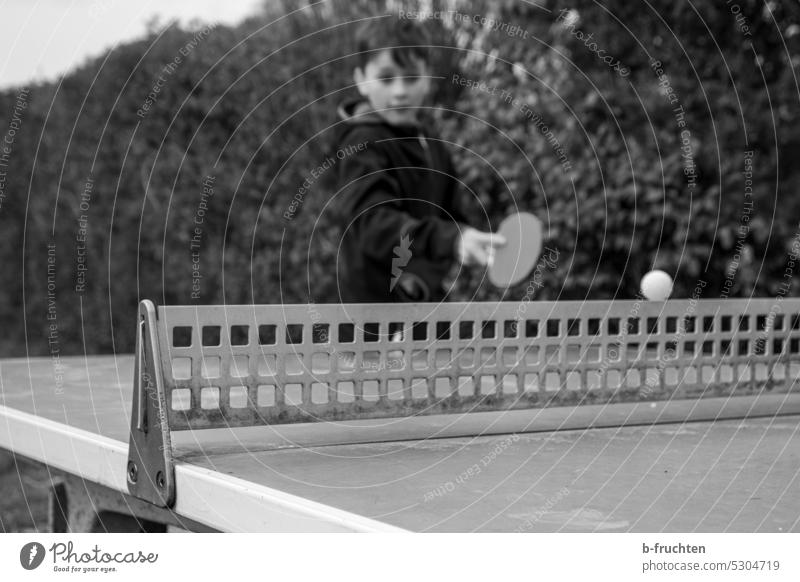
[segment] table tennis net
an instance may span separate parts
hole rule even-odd
[[[795,391],[800,373],[800,300],[692,300],[667,301],[517,302],[427,304],[171,306],[157,307],[157,338],[169,423],[172,430],[506,410],[558,406],[747,395]]]

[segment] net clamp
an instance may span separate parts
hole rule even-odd
[[[143,300],[138,308],[133,397],[127,471],[127,483],[129,492],[134,496],[161,507],[173,507],[175,500],[175,476],[162,367],[156,323],[156,308],[150,300]]]

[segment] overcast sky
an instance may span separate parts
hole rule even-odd
[[[133,39],[145,33],[147,22],[156,15],[164,22],[177,19],[185,24],[194,19],[225,24],[235,24],[257,11],[263,0],[0,0],[0,89],[22,85],[32,81],[51,80],[117,43]]]

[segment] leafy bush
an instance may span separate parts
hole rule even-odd
[[[333,301],[337,297],[335,271],[339,235],[326,206],[334,190],[328,173],[295,198],[301,185],[330,152],[338,103],[354,94],[351,83],[354,22],[391,3],[335,1],[320,5],[266,3],[264,13],[234,28],[153,30],[145,39],[124,45],[66,75],[62,82],[33,86],[11,156],[0,219],[0,261],[7,275],[0,300],[6,354],[131,351],[136,303],[146,297],[163,304]],[[548,244],[560,252],[557,268],[548,272],[536,298],[633,297],[644,272],[655,266],[676,273],[676,296],[686,296],[700,277],[709,282],[707,297],[719,296],[734,257],[740,258],[729,296],[778,293],[798,217],[798,168],[791,161],[800,141],[797,124],[798,9],[793,5],[738,2],[753,35],[744,36],[728,4],[698,6],[661,0],[646,6],[613,2],[605,7],[586,0],[538,7],[522,1],[437,1],[433,9],[455,11],[443,19],[428,21],[437,55],[436,113],[444,138],[451,142],[476,225],[495,226],[513,208],[534,210],[547,225]],[[525,283],[505,294],[485,286],[475,272],[461,276],[453,298],[519,298],[527,291]],[[753,209],[745,237],[739,237],[743,211],[745,151],[753,151]],[[649,59],[659,60],[679,102],[670,104]],[[18,91],[0,92],[0,108],[10,119]],[[453,73],[497,89],[494,93],[453,83]],[[85,226],[85,286],[77,291],[83,241],[78,240]],[[625,77],[598,56],[600,48],[629,71]],[[693,188],[688,185],[686,151],[697,169]],[[55,261],[48,273],[47,243],[55,243]],[[683,107],[685,127],[679,127],[674,108]],[[392,3],[393,8],[417,9],[417,2]],[[595,50],[576,34],[593,35]],[[500,24],[497,28],[479,22],[482,15]],[[55,299],[56,320],[46,317]]]

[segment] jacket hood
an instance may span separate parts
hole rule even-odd
[[[378,113],[374,111],[366,100],[360,99],[354,99],[343,103],[338,107],[337,112],[340,119],[350,124],[388,124]]]
[[[338,107],[337,112],[340,119],[344,121],[346,125],[383,125],[401,133],[418,132],[422,127],[421,123],[397,125],[390,123],[373,109],[366,99],[354,99],[343,103]]]

